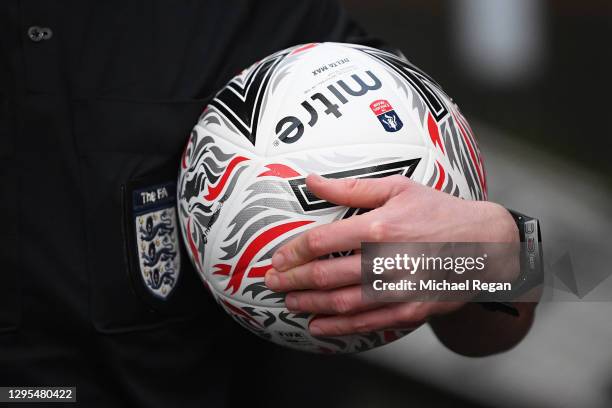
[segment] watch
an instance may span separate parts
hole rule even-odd
[[[543,254],[541,240],[541,229],[538,219],[524,215],[513,210],[507,209],[513,218],[517,226],[521,243],[520,256],[520,273],[519,277],[513,285],[511,295],[515,297],[519,296],[536,286],[540,285],[543,281]],[[481,306],[488,310],[504,312],[514,316],[519,316],[518,310],[510,302],[479,302]]]
[[[518,295],[524,293],[528,290],[542,283],[543,279],[543,255],[541,239],[541,230],[539,220],[525,215],[512,210],[508,210],[514,219],[518,229],[521,246],[521,274],[517,280],[518,286],[513,292]]]

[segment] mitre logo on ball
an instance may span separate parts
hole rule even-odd
[[[369,70],[364,72],[363,76],[367,78],[370,83],[366,84],[359,73],[352,74],[349,81],[339,80],[335,83],[327,86],[324,93],[320,92],[313,93],[309,98],[301,102],[300,105],[304,110],[303,114],[306,115],[305,121],[309,127],[314,128],[319,119],[319,113],[317,108],[321,109],[325,115],[331,115],[335,118],[341,118],[342,115],[339,103],[344,105],[349,103],[349,98],[360,97],[365,95],[370,91],[378,90],[382,85],[379,79]],[[275,130],[278,136],[279,140],[285,143],[293,143],[299,140],[304,133],[305,128],[304,124],[300,118],[295,116],[286,116],[277,123]],[[314,106],[315,102],[321,102]]]
[[[271,257],[279,247],[311,228],[361,214],[362,210],[338,206],[320,199],[306,189],[305,177],[314,173],[336,178],[375,178],[397,174],[464,199],[486,199],[486,184],[479,150],[469,126],[457,107],[433,80],[403,58],[388,52],[355,44],[321,43],[293,47],[270,55],[237,75],[219,92],[202,113],[191,134],[181,160],[177,194],[180,229],[192,262],[219,305],[240,324],[258,336],[284,346],[311,352],[334,353],[358,352],[380,346],[405,335],[406,331],[392,330],[338,337],[314,337],[309,334],[308,325],[313,316],[306,313],[292,313],[284,305],[284,295],[266,288],[264,276],[271,267]],[[359,255],[348,253],[330,253],[330,257]]]

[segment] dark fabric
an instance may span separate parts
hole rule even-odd
[[[152,308],[137,295],[127,270],[121,188],[127,183],[170,168],[166,176],[174,178],[179,155],[190,130],[211,94],[242,68],[275,51],[296,44],[317,41],[358,41],[362,33],[349,21],[335,1],[239,0],[159,0],[139,1],[117,0],[3,0],[0,4],[0,281],[0,385],[42,386],[51,385],[77,386],[77,398],[83,406],[94,407],[214,407],[225,406],[230,392],[246,379],[240,369],[250,370],[264,352],[251,334],[232,323],[211,300],[193,269],[184,264],[181,281],[164,311]],[[53,33],[51,39],[34,42],[27,37],[30,26],[49,27]]]

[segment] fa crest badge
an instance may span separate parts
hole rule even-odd
[[[181,261],[180,256],[176,207],[176,185],[173,181],[149,187],[132,190],[132,198],[135,234],[139,268],[142,280],[148,291],[156,297],[163,300],[167,299],[175,287],[179,277]]]
[[[387,100],[376,100],[369,105],[372,111],[377,117],[384,128],[388,132],[396,132],[403,128],[403,123],[391,105]]]

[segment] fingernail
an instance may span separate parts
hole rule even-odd
[[[272,263],[275,269],[280,270],[285,263],[286,261],[285,257],[282,253],[278,253],[278,252],[273,255],[272,259]]]
[[[267,287],[273,290],[277,289],[280,285],[280,281],[277,270],[271,269],[266,273],[265,278],[265,283]]]
[[[285,303],[287,307],[290,311],[296,311],[298,307],[298,303],[296,298],[294,297],[295,296],[287,295],[285,299]]]
[[[311,335],[315,336],[319,336],[323,335],[322,329],[317,325],[315,324],[311,324],[309,327],[309,328]]]

